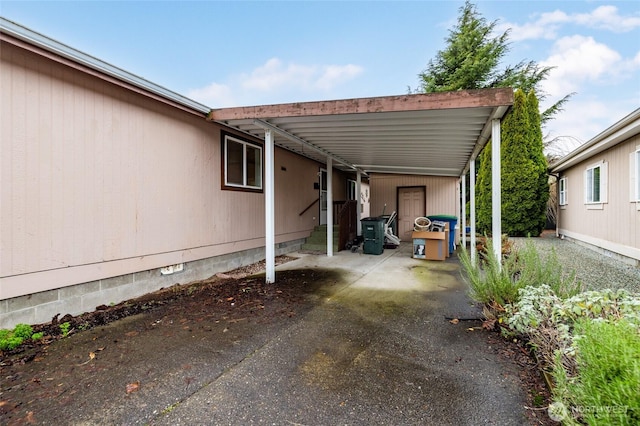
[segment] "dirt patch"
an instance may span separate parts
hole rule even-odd
[[[550,391],[545,381],[539,366],[536,362],[529,349],[523,345],[522,341],[515,342],[509,341],[502,337],[499,332],[493,331],[486,331],[488,343],[499,355],[515,365],[519,366],[519,377],[523,385],[527,392],[527,415],[532,425],[538,425],[547,426],[558,425],[558,423],[550,419],[547,408],[551,400]]]
[[[36,342],[30,341],[13,350],[0,352],[0,367],[18,362],[23,363],[33,360],[37,355],[40,348],[45,348],[54,341],[99,326],[106,325],[123,318],[150,311],[175,302],[189,300],[196,304],[202,299],[206,299],[205,304],[208,308],[212,299],[218,300],[217,308],[226,307],[245,307],[248,299],[259,297],[262,293],[265,297],[274,286],[264,286],[264,280],[258,280],[259,276],[246,279],[265,270],[265,260],[223,273],[219,273],[205,280],[183,285],[179,284],[110,306],[104,305],[98,306],[95,311],[85,313],[77,316],[67,315],[60,318],[57,314],[50,323],[37,324],[32,326],[34,333],[44,333],[44,338]],[[277,266],[297,259],[290,256],[278,256],[274,261]],[[67,332],[63,334],[63,323],[68,323]]]

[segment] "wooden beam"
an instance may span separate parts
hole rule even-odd
[[[238,120],[251,118],[264,119],[286,117],[293,117],[372,113],[416,111],[450,109],[485,107],[496,107],[513,104],[513,90],[509,88],[499,88],[495,89],[489,89],[394,96],[350,99],[327,101],[303,102],[269,105],[212,109],[208,116],[208,120],[213,121]]]

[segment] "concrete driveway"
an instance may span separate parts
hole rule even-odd
[[[277,268],[281,284],[265,285],[262,278],[202,283],[195,287],[184,286],[182,298],[157,304],[143,313],[77,333],[49,345],[30,362],[1,363],[0,424],[85,425],[107,424],[180,425],[238,425],[257,424],[292,425],[523,425],[529,422],[526,410],[527,393],[516,364],[498,353],[506,346],[500,339],[479,329],[480,321],[449,322],[447,318],[477,318],[481,316],[469,301],[456,259],[440,262],[411,259],[411,245],[405,245],[377,256],[342,251],[331,257],[299,254],[300,258]]]
[[[378,256],[339,251],[334,257],[308,255],[279,267],[278,271],[295,268],[328,268],[340,270],[344,283],[338,290],[289,327],[282,329],[264,344],[163,416],[155,419],[152,424],[165,425],[222,424],[333,425],[522,425],[528,422],[525,412],[525,396],[515,366],[504,361],[487,344],[487,335],[477,329],[469,331],[480,322],[450,323],[445,317],[465,318],[481,316],[467,298],[456,260],[449,259],[444,262],[411,259],[411,245],[403,244],[399,249],[389,250]]]

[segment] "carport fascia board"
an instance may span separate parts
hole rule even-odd
[[[303,102],[256,106],[249,106],[212,109],[208,116],[208,120],[222,122],[243,119],[271,119],[276,118],[329,115],[338,115],[393,112],[485,107],[500,107],[513,104],[513,90],[509,88],[498,88],[494,89],[486,89],[446,92],[379,97],[347,99],[340,100]]]

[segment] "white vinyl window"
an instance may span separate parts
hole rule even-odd
[[[559,205],[563,206],[568,204],[567,180],[567,178],[566,177],[559,179]]]
[[[224,136],[224,186],[230,189],[235,189],[262,190],[262,147],[248,142],[233,136],[226,134]]]
[[[607,202],[607,162],[602,162],[589,166],[585,171],[585,204],[598,204],[600,205]]]
[[[637,148],[635,154],[635,159],[636,167],[635,174],[632,175],[635,179],[635,185],[632,185],[635,187],[636,195],[636,201],[640,201],[640,147]],[[634,181],[631,182],[634,183]]]

